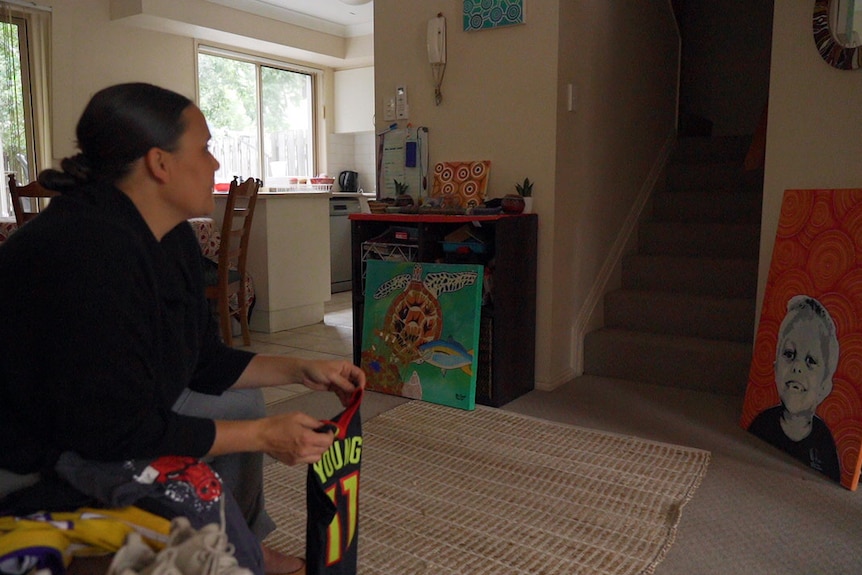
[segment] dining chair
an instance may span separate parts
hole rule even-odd
[[[219,321],[220,329],[224,342],[229,346],[233,345],[231,317],[236,317],[240,324],[244,346],[250,345],[249,318],[249,304],[247,295],[246,268],[249,240],[258,192],[262,184],[261,179],[249,178],[240,183],[239,178],[234,176],[229,189],[221,230],[221,237],[217,257],[217,266],[205,275],[206,283],[206,296],[213,304]],[[230,299],[236,293],[237,303],[231,310]]]
[[[39,214],[40,200],[57,196],[58,192],[45,188],[35,180],[23,186],[19,185],[16,180],[15,174],[9,174],[8,179],[8,185],[17,225],[19,228]],[[29,199],[26,209],[25,205],[24,199]]]

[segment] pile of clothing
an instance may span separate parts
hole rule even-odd
[[[108,571],[108,575],[252,575],[251,571],[239,566],[233,555],[234,548],[229,542],[223,527],[216,524],[209,524],[196,531],[185,517],[179,517],[172,520],[170,536],[167,545],[156,554],[137,531],[128,534],[125,545],[116,552]]]

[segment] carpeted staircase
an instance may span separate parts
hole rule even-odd
[[[755,312],[762,195],[762,172],[744,172],[742,164],[752,138],[740,137],[681,138],[668,166],[666,185],[653,196],[652,216],[638,228],[638,253],[625,257],[622,266],[622,288],[606,295],[604,302],[605,328],[586,334],[584,353],[585,374],[617,378],[732,395],[742,395],[746,388],[752,352]]]

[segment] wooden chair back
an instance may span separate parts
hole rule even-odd
[[[214,302],[223,339],[227,345],[232,346],[231,316],[237,317],[241,327],[244,345],[250,345],[249,318],[246,283],[248,248],[251,229],[258,193],[262,183],[261,179],[249,178],[240,183],[236,176],[230,185],[221,230],[221,236],[218,254],[217,279],[215,285],[208,285],[206,289],[206,297]],[[237,303],[233,311],[230,306],[230,299],[233,294],[237,295]]]
[[[41,199],[49,199],[59,195],[59,192],[47,189],[42,186],[35,180],[26,185],[22,186],[18,184],[14,174],[9,174],[8,179],[8,185],[17,225],[19,228],[39,214],[39,209],[43,207]],[[29,199],[25,208],[25,199]]]

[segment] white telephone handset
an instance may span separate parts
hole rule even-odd
[[[429,20],[427,30],[427,50],[429,63],[434,64],[446,64],[446,23],[445,18],[441,15],[438,16]]]

